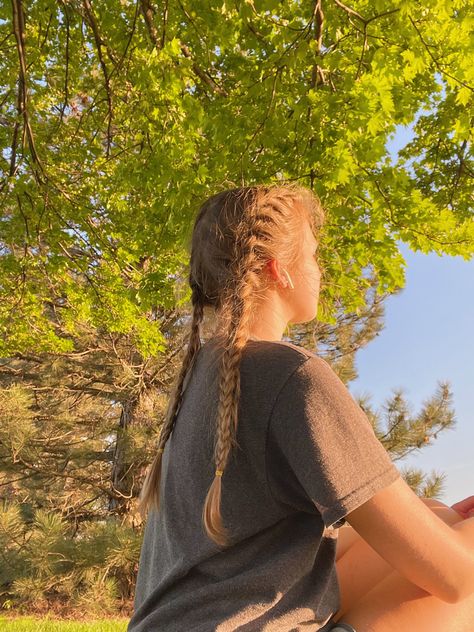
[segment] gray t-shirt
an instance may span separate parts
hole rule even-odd
[[[232,452],[222,477],[221,514],[232,537],[232,547],[223,550],[207,537],[201,519],[205,497],[214,475],[213,451],[215,414],[218,399],[217,356],[212,339],[201,347],[188,381],[176,423],[163,454],[159,511],[151,510],[147,517],[139,564],[133,614],[126,632],[314,632],[322,629],[341,604],[335,562],[338,527],[345,522],[344,517],[400,476],[365,414],[326,360],[299,346],[283,341],[248,341],[240,365],[241,384],[237,437],[239,448]]]

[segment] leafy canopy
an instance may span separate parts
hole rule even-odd
[[[129,334],[145,358],[167,348],[159,324],[158,311],[181,305],[188,299],[185,275],[189,254],[186,247],[196,209],[205,198],[220,188],[290,178],[314,188],[328,212],[321,253],[325,275],[317,318],[333,324],[335,310],[360,311],[369,282],[367,269],[378,278],[379,293],[394,291],[404,285],[404,261],[396,242],[400,239],[416,250],[471,258],[474,250],[472,125],[474,72],[472,3],[466,0],[315,2],[260,0],[150,3],[143,1],[33,0],[27,4],[2,1],[0,75],[2,84],[0,186],[2,204],[0,273],[1,283],[0,322],[3,355],[31,347],[39,351],[71,351],[77,323]],[[392,162],[386,144],[399,125],[413,124],[413,138]]]

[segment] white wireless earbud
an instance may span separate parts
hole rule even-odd
[[[284,272],[287,277],[289,284],[290,288],[293,289],[294,289],[294,286],[292,281],[287,271],[283,269],[282,271]]]

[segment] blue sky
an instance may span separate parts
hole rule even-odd
[[[359,377],[347,385],[353,395],[370,394],[373,407],[379,409],[395,387],[402,388],[413,414],[418,414],[424,401],[434,394],[438,381],[449,381],[453,396],[452,405],[456,414],[456,423],[452,429],[441,431],[430,444],[395,462],[399,469],[409,466],[418,468],[427,473],[445,473],[444,490],[438,499],[450,505],[474,493],[474,458],[472,453],[474,444],[474,339],[472,332],[474,321],[474,260],[466,261],[460,257],[440,256],[434,253],[426,254],[411,251],[407,245],[399,241],[400,249],[407,263],[405,288],[397,295],[391,296],[385,303],[385,327],[373,341],[357,353],[356,362]],[[398,130],[393,140],[386,145],[392,155],[411,138],[410,128]]]

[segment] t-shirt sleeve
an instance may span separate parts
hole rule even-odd
[[[337,374],[323,358],[315,355],[302,362],[286,381],[276,399],[268,422],[266,450],[267,475],[271,492],[275,498],[300,510],[320,513],[326,527],[339,526],[345,522],[344,516],[371,498],[375,493],[400,477],[400,473],[391,460],[389,455],[377,437],[368,418]]]

